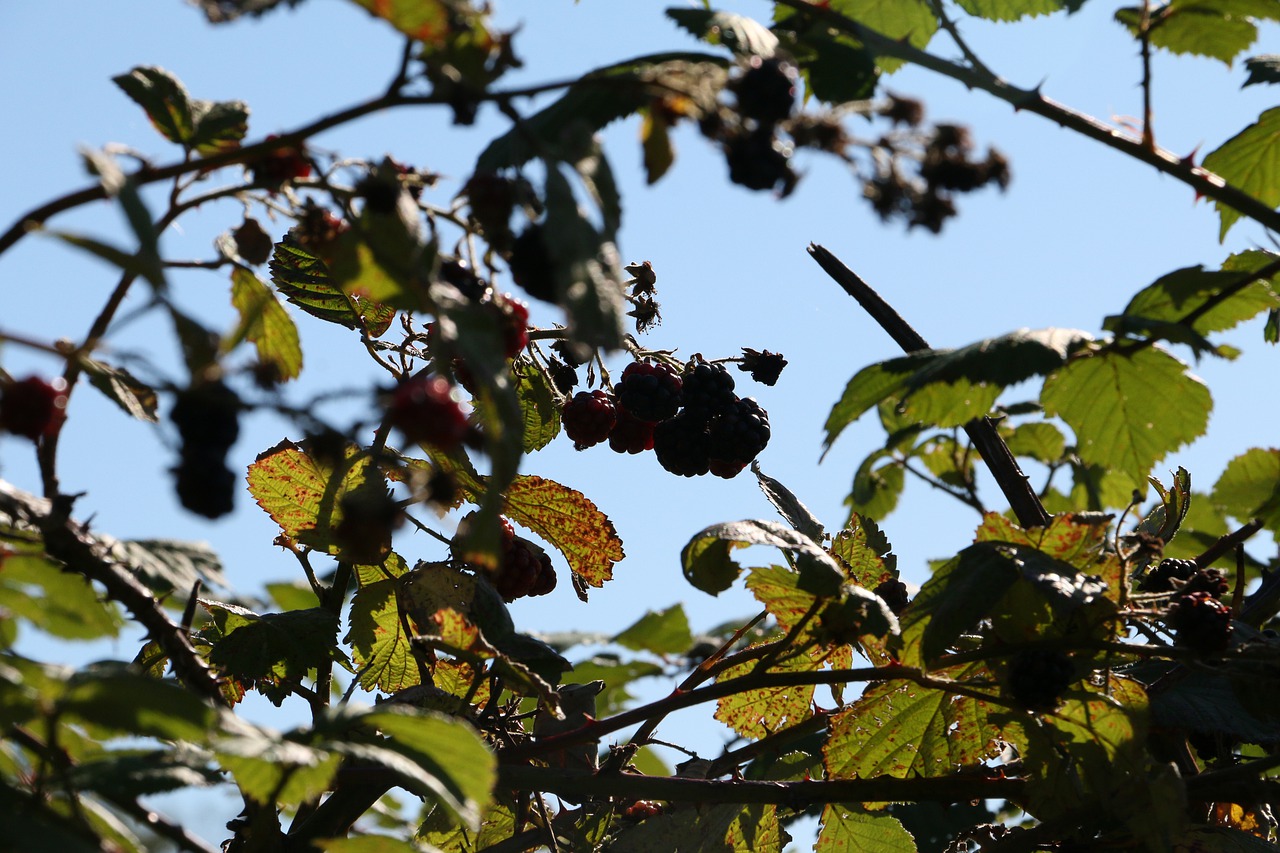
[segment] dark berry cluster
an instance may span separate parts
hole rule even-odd
[[[504,517],[501,521],[502,529],[502,551],[498,568],[487,573],[487,577],[505,601],[509,603],[520,597],[547,595],[557,586],[557,577],[550,558],[545,551],[533,543],[515,535],[513,527]]]
[[[239,435],[238,417],[241,406],[237,395],[219,379],[200,381],[178,393],[170,418],[178,430],[182,441],[179,465],[174,469],[176,490],[183,506],[191,511],[209,518],[217,518],[232,512],[235,478],[225,463],[226,455]]]
[[[1051,711],[1060,703],[1062,695],[1075,679],[1075,668],[1069,655],[1061,651],[1031,649],[1017,653],[1010,662],[1007,674],[1007,684],[1010,695],[1021,705],[1029,710],[1042,712]]]
[[[908,590],[905,584],[899,580],[891,578],[881,583],[872,591],[886,603],[894,614],[900,616],[909,602]]]
[[[65,381],[59,378],[49,382],[35,376],[0,384],[0,429],[35,441],[55,430],[64,412],[67,398]]]
[[[680,408],[683,398],[682,378],[668,364],[648,362],[634,362],[627,366],[615,388],[615,394],[621,406],[639,420],[657,423],[673,417]]]
[[[426,443],[447,451],[458,448],[469,433],[468,417],[453,395],[453,388],[447,380],[437,375],[419,375],[403,382],[384,397],[384,405],[388,423],[400,431],[408,443]]]
[[[1171,592],[1183,586],[1197,570],[1198,566],[1195,560],[1181,559],[1164,559],[1144,576],[1138,585],[1143,592]]]
[[[1177,644],[1202,653],[1215,654],[1225,651],[1232,635],[1231,610],[1207,592],[1197,591],[1178,595],[1168,610],[1168,622],[1175,632],[1175,639]]]

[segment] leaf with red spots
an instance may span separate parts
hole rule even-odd
[[[808,719],[812,714],[812,705],[815,686],[811,684],[792,686],[746,690],[721,698],[714,717],[742,736],[758,739],[782,728]],[[770,671],[783,672],[797,672],[816,671],[825,662],[820,653],[791,651],[782,655],[770,667]],[[725,670],[716,681],[721,682],[749,674],[758,666],[759,660],[753,659]]]
[[[987,512],[975,536],[975,542],[1002,542],[1019,545],[1026,545],[1083,570],[1092,565],[1100,547],[1106,539],[1108,528],[1106,521],[1096,516],[1080,516],[1070,513],[1055,515],[1047,527],[1025,530],[1009,519],[995,512]]]

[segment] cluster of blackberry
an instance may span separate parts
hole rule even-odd
[[[728,479],[737,475],[764,449],[771,435],[767,412],[752,398],[741,399],[734,393],[735,383],[724,366],[695,358],[678,374],[669,364],[635,361],[626,368],[611,395],[601,390],[580,392],[567,402],[561,414],[565,431],[579,450],[607,441],[614,451],[632,454],[652,449],[663,468],[682,477],[711,474]]]
[[[1230,591],[1230,583],[1221,570],[1200,567],[1195,560],[1177,559],[1165,559],[1143,577],[1139,584],[1140,589],[1147,592],[1175,592],[1168,611],[1168,624],[1174,629],[1176,643],[1188,648],[1210,654],[1219,653],[1227,648],[1232,634],[1231,609],[1220,600]]]
[[[557,577],[549,555],[537,545],[516,535],[513,527],[507,519],[501,517],[502,548],[499,563],[495,569],[485,571],[484,575],[507,603],[521,597],[547,595],[557,586]]]
[[[0,430],[24,437],[34,441],[53,432],[63,414],[67,398],[65,382],[60,378],[50,382],[32,375],[22,380],[0,383]]]
[[[799,178],[789,165],[792,148],[777,135],[778,124],[788,119],[794,111],[797,93],[798,70],[794,64],[775,58],[767,59],[752,57],[740,76],[728,85],[736,99],[740,124],[727,126],[717,122],[713,127],[704,129],[710,136],[722,138],[730,181],[755,191],[779,188],[783,196],[790,193]]]
[[[198,382],[178,393],[170,418],[178,430],[182,441],[179,465],[173,470],[176,490],[183,506],[194,513],[210,518],[217,518],[232,512],[236,478],[226,465],[226,455],[239,435],[238,416],[241,406],[238,396],[218,378]]]

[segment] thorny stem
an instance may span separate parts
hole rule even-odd
[[[1280,211],[1227,182],[1218,175],[1193,164],[1189,158],[1183,158],[1157,146],[1147,148],[1142,142],[1091,116],[1076,111],[1042,95],[1038,88],[1029,90],[1013,86],[991,73],[946,60],[912,46],[905,40],[892,39],[833,10],[804,0],[777,0],[777,4],[804,12],[859,40],[876,54],[899,58],[952,79],[972,89],[979,89],[1007,102],[1017,110],[1033,113],[1145,163],[1189,186],[1201,195],[1222,203],[1271,230],[1280,232]]]
[[[1142,78],[1141,84],[1143,105],[1142,126],[1142,144],[1149,151],[1155,151],[1152,103],[1151,46],[1151,17],[1150,0],[1141,0],[1139,32],[1141,50]]]
[[[1025,528],[1048,526],[1050,518],[1034,489],[998,432],[994,422],[988,417],[967,422],[964,429],[1008,500],[1020,524]],[[815,260],[849,295],[854,297],[864,309],[907,354],[930,349],[928,344],[883,298],[829,251],[820,245],[810,244],[809,253]]]

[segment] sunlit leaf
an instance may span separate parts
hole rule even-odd
[[[1269,530],[1280,532],[1280,449],[1253,448],[1233,458],[1213,487],[1211,500],[1227,514],[1242,521],[1260,517]]]
[[[103,665],[76,672],[59,702],[61,713],[124,734],[197,743],[205,742],[217,724],[217,712],[197,695],[174,682],[157,680],[131,669],[115,665]]]
[[[1064,9],[1079,5],[1082,0],[1074,2],[1067,0],[957,0],[958,4],[969,13],[985,19],[999,21],[1013,21],[1026,17],[1032,17],[1049,14]]]
[[[1264,111],[1255,123],[1250,125],[1205,157],[1202,167],[1219,175],[1230,184],[1258,199],[1270,207],[1280,206],[1280,106]],[[1242,214],[1223,202],[1214,202],[1221,219],[1220,240],[1225,238],[1226,234]]]
[[[152,423],[157,421],[158,398],[155,389],[137,379],[126,369],[112,366],[86,356],[80,359],[80,363],[90,383],[132,417]]]
[[[897,818],[883,813],[874,813],[840,804],[829,804],[823,808],[819,835],[814,849],[815,853],[858,853],[862,851],[876,851],[880,853],[916,853],[917,849],[914,839]]]
[[[114,77],[113,81],[136,103],[143,108],[152,124],[167,140],[186,146],[196,132],[189,93],[177,78],[163,69],[152,66],[140,66],[133,69],[128,73]]]
[[[349,615],[349,631],[343,641],[351,645],[353,659],[357,667],[359,684],[367,690],[377,689],[389,694],[418,685],[421,681],[418,662],[413,654],[410,639],[405,632],[400,615],[396,592],[398,582],[392,578],[361,587],[354,595]]]
[[[218,739],[213,746],[218,763],[232,774],[238,787],[248,797],[260,803],[293,806],[316,798],[329,789],[342,761],[340,754],[301,743],[264,730],[246,729],[234,735]]]
[[[758,56],[766,58],[773,56],[778,44],[778,38],[768,28],[751,18],[730,12],[706,10],[668,8],[664,13],[684,29],[709,43],[723,45],[739,56]]]
[[[301,370],[303,359],[298,330],[292,319],[267,286],[251,270],[235,265],[232,274],[231,300],[240,317],[240,326],[228,339],[227,344],[233,346],[241,340],[247,340],[255,345],[259,362],[272,368],[274,376],[282,381],[296,378]]]
[[[676,604],[661,611],[650,611],[638,621],[614,637],[612,641],[629,649],[645,650],[658,654],[678,654],[688,651],[693,642],[687,617],[681,604]]]
[[[290,239],[276,244],[270,264],[271,277],[278,290],[289,301],[313,316],[354,329],[364,329],[374,338],[381,336],[390,326],[395,314],[394,309],[345,292],[332,276],[325,262]]]

